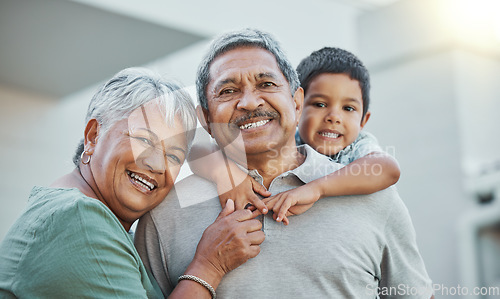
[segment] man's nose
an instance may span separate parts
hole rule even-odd
[[[237,105],[237,109],[252,111],[256,109],[258,107],[263,106],[265,102],[263,98],[259,96],[260,95],[253,91],[246,91],[244,92],[243,92],[242,96],[238,101]]]

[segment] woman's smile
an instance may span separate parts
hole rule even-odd
[[[126,172],[132,185],[141,192],[147,194],[151,194],[153,190],[157,188],[158,184],[155,180],[144,174],[134,172],[127,170]]]

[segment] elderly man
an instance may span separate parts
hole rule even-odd
[[[390,188],[370,195],[328,198],[321,199],[305,213],[295,216],[288,227],[277,222],[269,215],[264,215],[261,219],[266,237],[258,256],[225,276],[217,290],[218,296],[225,298],[360,298],[389,297],[428,298],[432,296],[431,284],[416,245],[415,234],[408,212],[394,188]],[[238,162],[243,161],[232,145],[237,138],[242,137],[249,175],[265,186],[273,195],[300,186],[341,168],[306,145],[297,148],[294,137],[295,129],[302,110],[303,94],[296,73],[276,42],[269,34],[255,30],[244,30],[224,35],[215,40],[198,71],[197,89],[201,107],[199,116],[210,134],[226,152],[227,156]],[[136,244],[143,259],[167,296],[173,288],[195,253],[196,246],[204,230],[215,218],[221,209],[215,184],[193,175],[178,183],[175,192],[171,192],[163,203],[140,220],[136,233]]]

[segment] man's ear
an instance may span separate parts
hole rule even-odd
[[[361,128],[363,128],[365,126],[371,115],[371,112],[369,111],[367,111],[362,121],[361,122]]]
[[[199,105],[196,108],[196,113],[199,121],[203,128],[213,137],[211,133],[209,120],[208,111],[208,110]]]
[[[296,122],[296,126],[298,125],[299,121],[302,111],[303,107],[304,95],[304,91],[302,87],[298,87],[294,94],[293,99],[293,100],[295,104]]]
[[[88,154],[92,155],[93,153],[99,136],[100,126],[96,119],[90,119],[85,128],[84,135],[84,149]]]

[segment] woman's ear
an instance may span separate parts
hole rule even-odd
[[[209,120],[208,111],[208,110],[198,105],[196,108],[196,113],[199,121],[203,128],[213,137],[211,133]]]
[[[98,138],[99,134],[100,126],[96,119],[90,119],[85,128],[84,135],[84,149],[89,155],[93,154]]]
[[[363,128],[365,126],[371,115],[370,111],[367,111],[364,117],[361,122],[361,128]]]

